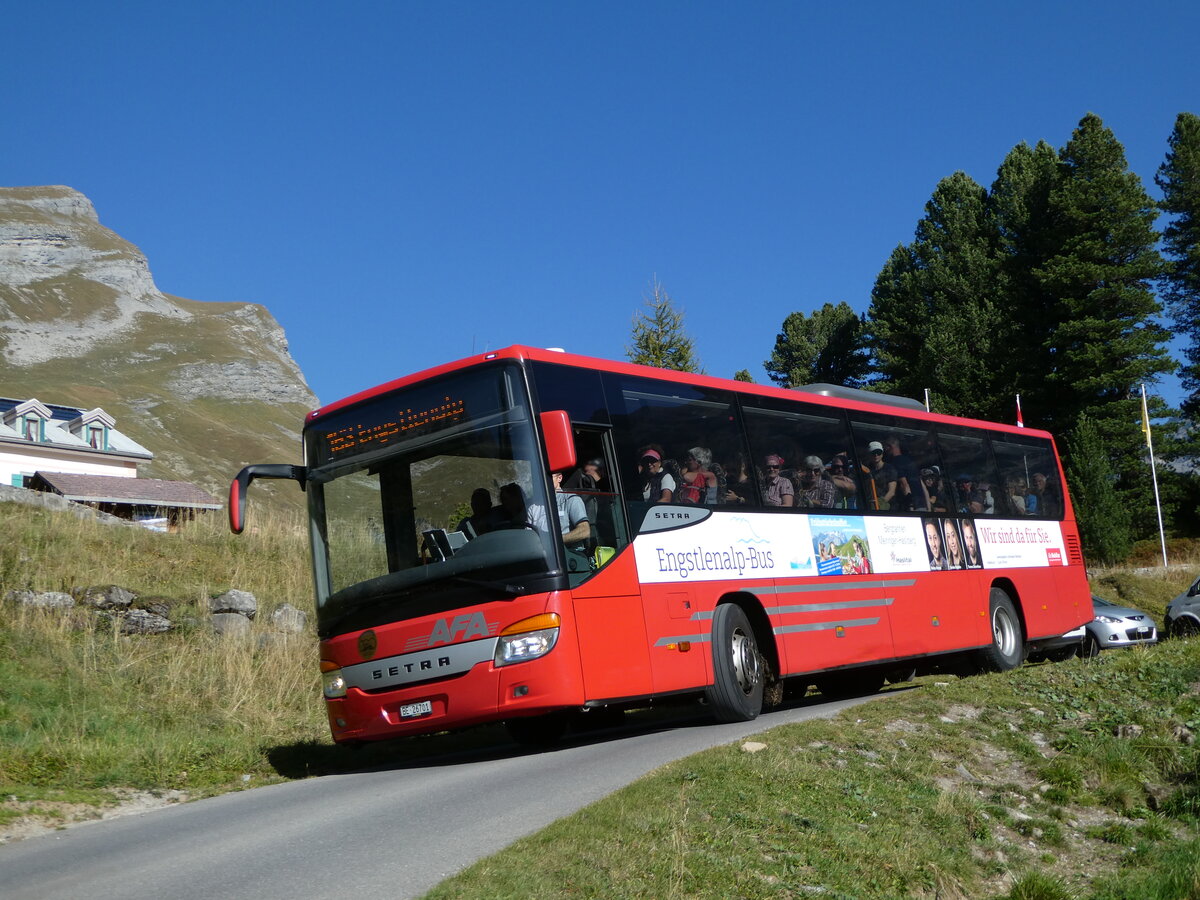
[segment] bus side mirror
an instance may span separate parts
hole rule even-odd
[[[231,531],[235,534],[242,533],[245,523],[245,513],[246,495],[250,483],[257,478],[288,479],[297,481],[304,491],[308,470],[303,466],[280,464],[258,464],[244,467],[231,483],[229,497],[228,512]]]
[[[574,466],[576,462],[576,453],[569,415],[565,410],[552,410],[541,413],[540,417],[550,472],[559,472]]]

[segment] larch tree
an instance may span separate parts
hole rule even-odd
[[[1163,232],[1163,245],[1169,263],[1163,283],[1163,293],[1173,317],[1176,331],[1188,339],[1184,354],[1186,362],[1181,371],[1183,385],[1188,394],[1183,405],[1185,412],[1194,419],[1200,415],[1200,117],[1192,113],[1179,113],[1168,144],[1168,153],[1154,180],[1164,194],[1159,207],[1173,217]]]
[[[693,342],[684,329],[683,312],[677,309],[661,283],[655,278],[651,283],[650,294],[645,297],[644,308],[636,312],[633,320],[631,344],[626,347],[627,358],[633,363],[686,372],[699,373],[703,371],[694,349]]]
[[[780,386],[790,388],[811,383],[828,383],[857,388],[864,385],[871,365],[865,342],[863,322],[845,301],[835,305],[828,302],[808,316],[801,312],[794,312],[785,317],[770,358],[763,364],[770,379]]]

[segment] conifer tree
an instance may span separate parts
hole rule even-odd
[[[1188,344],[1184,352],[1186,363],[1182,370],[1182,383],[1188,394],[1183,405],[1185,411],[1194,418],[1200,415],[1200,116],[1185,112],[1178,115],[1169,143],[1169,151],[1155,178],[1164,196],[1159,206],[1174,217],[1163,231],[1163,242],[1169,262],[1164,285],[1164,294],[1174,318],[1175,330],[1187,338]]]
[[[770,379],[780,386],[789,388],[811,383],[828,383],[852,387],[863,386],[871,364],[866,350],[862,321],[845,301],[835,305],[828,302],[810,316],[794,311],[785,318],[771,355],[764,365]]]
[[[1049,195],[1057,180],[1059,165],[1058,152],[1043,140],[1032,148],[1021,142],[1005,156],[989,191],[988,216],[996,241],[998,311],[996,329],[995,352],[990,360],[1003,420],[1009,420],[1004,407],[1015,411],[1015,395],[1020,394],[1026,419],[1043,425],[1052,398],[1047,394],[1043,374],[1052,367],[1054,322],[1047,314],[1051,304],[1035,271],[1056,251],[1055,232],[1049,216]]]
[[[998,413],[991,350],[996,336],[998,277],[994,233],[987,218],[986,191],[965,173],[958,172],[938,183],[910,245],[895,248],[876,281],[869,314],[870,348],[876,357],[882,388],[912,397],[922,397],[925,388],[935,389],[937,411],[991,417]]]
[[[1044,313],[1051,323],[1048,369],[1037,374],[1045,377],[1048,404],[1042,425],[1060,433],[1070,429],[1085,412],[1113,455],[1118,470],[1127,476],[1138,463],[1140,406],[1136,386],[1171,370],[1174,365],[1164,345],[1168,335],[1154,318],[1162,310],[1150,286],[1163,269],[1153,225],[1158,211],[1136,175],[1128,170],[1123,147],[1097,116],[1089,114],[1081,121],[1061,153],[1058,177],[1048,197],[1048,216],[1054,229],[1054,251],[1034,272],[1048,305]]]
[[[1071,497],[1086,557],[1089,561],[1109,564],[1121,561],[1128,557],[1132,544],[1128,503],[1118,495],[1114,485],[1116,475],[1101,436],[1093,421],[1085,414],[1080,416],[1067,439],[1068,455],[1066,469]]]
[[[634,363],[693,373],[702,372],[692,341],[684,329],[682,311],[676,309],[670,297],[660,282],[655,278],[651,283],[651,293],[645,298],[644,309],[636,312],[633,321],[631,344],[626,347],[627,358]]]
[[[748,369],[741,369],[734,373],[733,379],[741,382],[754,383],[754,379]]]

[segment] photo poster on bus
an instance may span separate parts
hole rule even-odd
[[[1059,522],[1008,520],[984,518],[904,517],[819,514],[724,513],[718,510],[698,516],[693,506],[689,514],[678,516],[683,525],[666,530],[644,531],[633,542],[641,580],[656,583],[689,580],[754,580],[767,578],[826,577],[865,574],[893,574],[957,569],[1045,567],[1065,564],[1066,554]],[[662,506],[654,510],[686,508]]]

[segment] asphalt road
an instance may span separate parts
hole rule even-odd
[[[686,712],[645,718],[636,715],[622,728],[569,738],[555,750],[529,753],[508,742],[499,728],[475,735],[467,749],[463,735],[440,736],[386,768],[294,781],[71,828],[0,847],[0,897],[10,900],[41,898],[100,900],[251,898],[255,900],[364,897],[414,898],[469,864],[622,787],[667,762],[790,722],[830,715],[861,700],[815,703],[810,701],[761,716],[755,722],[720,725]]]

